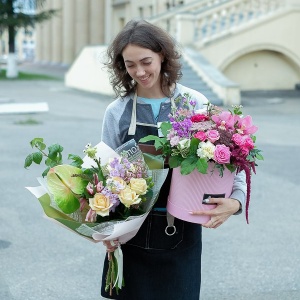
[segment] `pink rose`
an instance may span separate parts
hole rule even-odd
[[[241,134],[236,134],[238,133],[234,134],[233,133],[232,139],[236,145],[241,146],[242,146],[244,142],[243,137]]]
[[[225,164],[230,162],[230,158],[231,154],[229,147],[228,147],[224,145],[216,145],[216,147],[214,153],[214,159],[217,163],[221,164]]]
[[[245,147],[249,150],[252,150],[254,147],[254,143],[252,139],[248,136],[245,136],[244,139],[244,143],[243,147]]]
[[[192,122],[200,122],[209,120],[209,117],[206,115],[201,114],[197,114],[191,117],[191,119]]]
[[[194,133],[194,137],[198,139],[203,142],[204,141],[205,141],[207,137],[206,136],[205,132],[201,131],[198,131],[195,135]]]
[[[247,157],[249,153],[249,149],[247,147],[243,146],[240,148],[242,156],[246,157],[246,155]]]
[[[213,143],[219,139],[220,137],[219,132],[216,130],[208,130],[206,134],[209,141]]]

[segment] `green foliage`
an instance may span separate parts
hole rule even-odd
[[[29,118],[25,120],[20,120],[13,123],[16,125],[37,125],[43,123],[32,118]]]
[[[169,164],[170,168],[175,168],[180,166],[182,161],[183,161],[183,158],[182,157],[178,155],[179,156],[171,156],[169,159]]]
[[[73,166],[80,168],[83,163],[83,161],[81,157],[77,155],[71,154],[69,154],[68,157],[69,160],[73,160],[74,161],[70,164]]]
[[[167,136],[167,135],[169,131],[172,127],[171,123],[167,122],[163,122],[160,127],[161,131],[163,135],[163,136]]]
[[[49,10],[44,10],[43,7],[46,1],[47,0],[25,0],[21,1],[13,0],[8,0],[4,1],[1,1],[0,10],[1,27],[6,28],[10,26],[14,27],[15,29],[25,27],[23,28],[34,27],[35,23],[40,23],[44,21],[48,20],[57,14],[58,10],[51,9]],[[28,13],[23,9],[30,4],[35,8],[34,13]]]
[[[251,162],[255,162],[256,158],[258,160],[264,160],[264,158],[262,154],[261,153],[262,151],[258,149],[255,148],[250,151],[248,157],[247,155],[247,160]]]
[[[200,173],[205,174],[207,174],[208,162],[207,163],[206,159],[202,158],[199,158],[196,164],[197,169]]]
[[[242,116],[240,115],[244,114],[242,112],[242,107],[244,106],[240,105],[233,105],[232,108],[233,106],[233,111],[229,110],[231,113],[231,114],[236,115]]]
[[[182,175],[187,175],[189,174],[196,168],[198,159],[194,156],[189,156],[181,162],[181,168],[180,170]]]
[[[24,168],[28,168],[34,163],[40,165],[44,157],[45,160],[45,165],[48,167],[43,171],[42,176],[45,177],[51,168],[55,167],[55,166],[63,164],[63,155],[62,157],[63,147],[58,144],[54,144],[47,147],[45,143],[43,138],[38,138],[33,139],[30,143],[31,147],[38,150],[28,155],[25,159]],[[69,154],[68,159],[72,161],[71,165],[76,167],[81,168],[83,161],[78,155]],[[44,150],[47,148],[48,152]]]
[[[7,78],[6,75],[6,70],[0,70],[0,80],[5,80],[9,81],[16,80],[60,80],[59,78],[51,76],[40,74],[36,74],[20,72],[18,78]]]

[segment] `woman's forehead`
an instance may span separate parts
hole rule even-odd
[[[131,44],[130,44],[126,46],[123,51],[122,54],[124,61],[138,61],[149,58],[154,58],[152,57],[158,56],[158,54],[147,48],[146,48]]]

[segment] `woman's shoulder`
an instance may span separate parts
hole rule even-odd
[[[125,107],[127,103],[130,99],[130,97],[128,96],[124,97],[120,97],[120,96],[115,99],[109,104],[108,105],[106,109],[106,112],[113,112],[117,110],[120,111],[122,111],[122,107]]]

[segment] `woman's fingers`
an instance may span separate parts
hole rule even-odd
[[[107,241],[103,241],[103,243],[106,248],[106,250],[108,253],[113,252],[120,246],[120,244],[118,240],[111,240]]]

